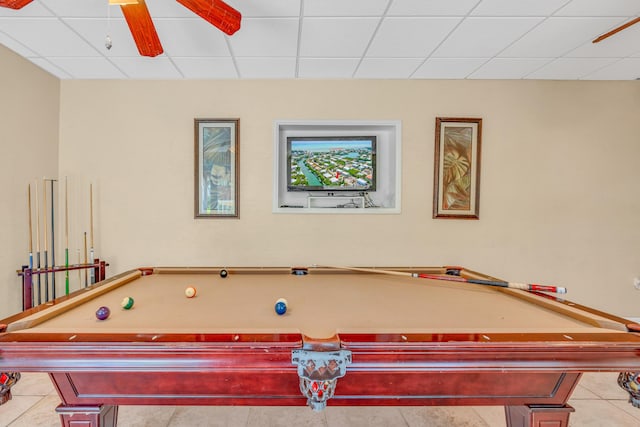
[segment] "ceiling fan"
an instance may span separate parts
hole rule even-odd
[[[591,42],[593,43],[597,43],[607,38],[612,36],[617,33],[639,22],[640,22],[640,17],[638,17],[634,19],[598,37]]]
[[[154,57],[164,52],[151,17],[144,0],[108,0],[110,4],[120,5],[122,11],[139,52],[143,56]],[[175,0],[210,23],[228,35],[234,34],[240,27],[241,13],[221,0]],[[32,2],[34,0],[0,0],[0,7],[15,9],[20,9]]]

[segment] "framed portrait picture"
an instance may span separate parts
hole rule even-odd
[[[468,219],[479,219],[481,148],[482,118],[444,118],[436,117],[435,140],[433,209],[433,218]]]
[[[239,119],[195,119],[195,218],[239,218]]]

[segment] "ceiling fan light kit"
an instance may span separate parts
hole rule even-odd
[[[151,16],[144,0],[108,0],[110,5],[119,5],[122,11],[140,55],[154,57],[163,53],[163,48],[157,33]],[[176,0],[182,5],[228,35],[232,35],[240,29],[241,19],[241,13],[221,0]],[[0,0],[0,7],[15,9],[20,9],[32,2],[34,0]],[[107,35],[105,45],[109,50],[111,46],[110,39]]]

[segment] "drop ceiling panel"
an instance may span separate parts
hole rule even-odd
[[[181,79],[183,77],[168,58],[164,57],[147,58],[145,57],[114,57],[110,59],[119,69],[123,71],[128,78],[135,79]]]
[[[298,65],[298,78],[309,78],[318,79],[322,78],[339,79],[347,79],[352,77],[360,60],[359,58],[300,58]]]
[[[367,57],[417,57],[424,58],[428,55],[442,42],[449,32],[460,22],[461,18],[387,18],[380,26],[367,52]]]
[[[489,57],[493,56],[501,51],[542,21],[542,18],[514,18],[510,19],[500,18],[469,18],[464,20],[433,54],[434,57],[453,57],[458,58]]]
[[[243,28],[236,33],[233,37],[228,38],[234,55],[238,57],[247,56],[251,57],[268,56],[278,56],[282,57],[286,56],[295,57],[297,50],[297,41],[299,20],[296,18],[248,18],[243,20]]]
[[[478,0],[458,0],[454,1],[448,0],[399,0],[392,3],[388,13],[389,16],[465,16],[478,4]]]
[[[234,79],[238,77],[235,67],[231,58],[225,57],[220,58],[198,57],[179,57],[172,60],[182,75],[187,79]]]
[[[357,70],[355,77],[361,78],[406,79],[420,66],[423,60],[414,58],[364,58]]]
[[[305,16],[325,17],[338,16],[382,16],[389,3],[387,0],[305,0],[304,5],[304,10]]]
[[[300,0],[281,0],[255,1],[237,0],[235,1],[228,1],[228,4],[240,11],[244,17],[299,17],[300,13],[301,4]]]
[[[548,58],[494,58],[484,64],[469,76],[469,78],[476,79],[521,79],[547,64],[552,59]]]
[[[534,79],[566,79],[570,80],[581,79],[588,75],[613,63],[615,60],[603,58],[560,58],[531,73],[527,78]]]
[[[270,58],[264,57],[252,58],[243,57],[235,59],[239,70],[240,77],[250,79],[265,78],[270,79],[274,78],[281,79],[295,78],[296,60],[293,58]]]
[[[636,15],[640,14],[640,3],[636,0],[573,0],[557,12],[556,15],[561,16],[619,16]]]
[[[598,44],[590,43],[598,36],[640,15],[640,0],[347,0],[228,0],[242,15],[241,28],[232,36],[226,35],[175,0],[148,0],[147,5],[165,52],[155,58],[141,58],[118,6],[108,6],[108,0],[35,0],[19,11],[0,8],[0,43],[60,78],[100,78],[111,73],[103,64],[111,64],[127,78],[283,78],[400,78],[412,64],[419,63],[407,78],[512,78],[601,79],[630,80],[640,76],[636,58],[640,58],[640,22]],[[597,64],[580,74],[572,68],[575,59],[593,59],[585,64]],[[108,33],[114,46],[108,51],[104,45]],[[62,61],[65,57],[79,59]]]
[[[477,5],[473,10],[471,14],[473,16],[543,16],[549,15],[564,6],[568,0],[545,0],[525,1],[503,0],[484,0]]]
[[[488,60],[488,58],[431,58],[421,65],[411,77],[422,79],[462,79],[466,78],[470,75]]]
[[[223,34],[204,20],[197,18],[188,18],[186,19],[156,19],[155,22],[156,29],[164,49],[166,55],[178,57],[185,56],[207,56],[216,57],[229,55],[229,50]]]
[[[596,80],[636,80],[640,79],[640,58],[625,58],[597,70],[585,77]]]
[[[126,77],[112,62],[102,57],[83,58],[79,57],[51,57],[50,60],[54,65],[63,70],[72,77],[79,76],[90,79],[121,79]]]
[[[358,57],[362,56],[376,29],[379,19],[373,18],[337,18],[333,19],[319,18],[305,18],[303,22],[302,35],[300,43],[300,55],[304,57]]]
[[[618,22],[617,18],[549,18],[497,55],[503,57],[557,57],[569,52],[585,43],[591,43],[591,40]]]
[[[61,21],[55,18],[18,18],[14,19],[4,18],[0,18],[0,28],[2,32],[11,37],[18,40],[38,55],[45,56],[97,56],[99,53]]]

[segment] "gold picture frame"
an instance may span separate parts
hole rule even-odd
[[[433,210],[433,218],[452,219],[479,219],[480,185],[482,118],[458,118],[436,117],[435,140]]]
[[[239,119],[194,119],[195,131],[195,218],[239,218]]]

